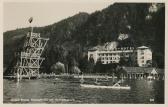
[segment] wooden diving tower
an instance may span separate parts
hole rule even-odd
[[[33,33],[33,29],[31,32],[27,33],[26,39],[24,43],[23,50],[17,55],[19,55],[17,61],[17,62],[14,68],[14,77],[15,75],[17,79],[26,78],[37,77],[39,76],[39,72],[40,66],[45,58],[42,58],[41,56],[44,49],[46,45],[48,40],[50,39],[48,38],[44,38],[40,37],[40,33]]]

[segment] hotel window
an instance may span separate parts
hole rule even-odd
[[[143,57],[140,58],[143,59],[144,59],[144,55]]]
[[[141,55],[144,55],[144,51],[142,49],[141,51]]]
[[[144,60],[142,60],[142,63],[144,63]]]

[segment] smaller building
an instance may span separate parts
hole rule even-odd
[[[163,79],[164,75],[164,69],[162,69],[151,67],[126,67],[122,68],[127,72],[127,77],[130,78],[146,78],[151,77],[151,79]]]

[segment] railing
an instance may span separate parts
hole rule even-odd
[[[22,52],[21,53],[21,57],[26,57],[30,56],[30,53]]]
[[[28,32],[27,36],[29,37],[32,36],[30,37],[35,37],[39,38],[40,37],[40,33],[38,33]]]
[[[130,50],[134,50],[134,47],[123,47],[119,48],[109,49],[104,49],[104,51],[117,51]]]
[[[25,52],[21,52],[21,57],[40,57],[42,55],[35,53],[37,54],[33,54]]]

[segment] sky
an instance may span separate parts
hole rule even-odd
[[[97,10],[101,10],[104,8],[108,7],[112,2],[103,0],[105,1],[92,2],[86,1],[88,2],[81,2],[76,0],[72,2],[73,1],[64,1],[58,0],[60,1],[52,2],[4,2],[3,7],[3,31],[7,31],[12,30],[19,28],[22,28],[32,26],[36,26],[36,27],[49,25],[57,22],[63,19],[67,18],[76,14],[80,12],[84,12],[91,13],[96,11]],[[31,17],[33,17],[33,21],[31,25],[29,24],[28,19]]]

